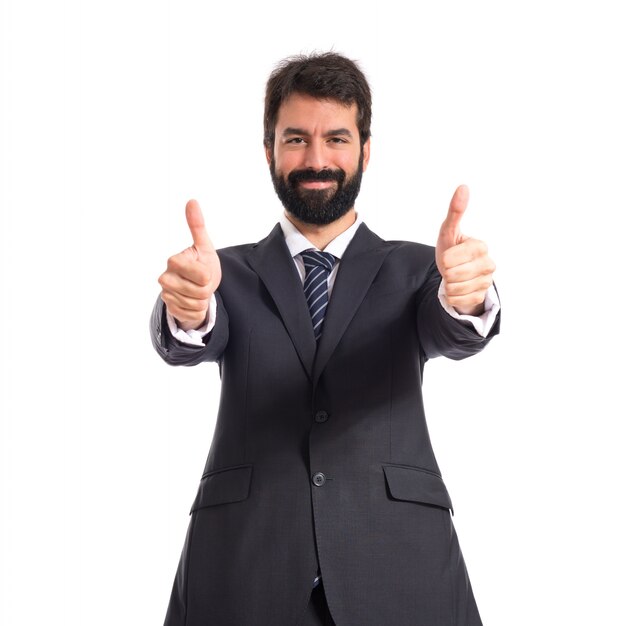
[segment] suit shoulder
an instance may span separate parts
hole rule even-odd
[[[417,242],[402,240],[385,240],[384,245],[390,248],[388,257],[388,261],[395,262],[406,262],[411,264],[416,263],[420,265],[434,262],[435,256],[435,247],[433,246]]]
[[[404,240],[384,240],[385,244],[392,247],[394,249],[402,249],[407,248],[415,250],[430,250],[434,251],[435,247],[430,245],[412,241]]]
[[[247,243],[243,244],[239,244],[215,249],[218,255],[221,263],[234,264],[238,264],[243,263],[245,258],[254,245],[257,245],[254,243]]]
[[[245,255],[257,243],[244,243],[242,244],[233,245],[216,249],[216,251],[220,256],[231,257],[240,257]]]
[[[266,242],[275,234],[279,227],[277,223],[271,233],[259,241],[239,244],[229,246],[216,249],[221,261],[222,260],[237,262],[242,262],[248,255],[252,249]]]

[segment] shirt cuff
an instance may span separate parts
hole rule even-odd
[[[169,329],[171,333],[175,338],[183,343],[204,347],[202,338],[212,331],[215,324],[217,308],[217,301],[214,293],[210,300],[206,319],[204,324],[200,328],[187,331],[179,328],[173,316],[166,310],[166,316]]]
[[[492,284],[487,291],[484,304],[485,309],[483,314],[479,316],[460,314],[448,303],[445,294],[444,285],[442,280],[439,287],[438,295],[440,303],[446,312],[455,319],[462,320],[471,323],[479,335],[486,337],[489,333],[495,321],[500,308],[500,301],[494,286]]]

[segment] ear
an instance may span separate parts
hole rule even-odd
[[[367,138],[369,139],[363,144],[363,173],[366,170],[369,162],[370,156],[370,146],[371,138]]]
[[[272,155],[273,149],[269,147],[265,146],[265,154],[268,165],[270,165],[272,159]]]

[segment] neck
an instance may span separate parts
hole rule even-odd
[[[319,249],[322,250],[335,238],[355,223],[356,219],[356,213],[353,207],[349,211],[340,218],[328,224],[318,225],[303,222],[286,211],[285,215],[290,222],[315,246]]]

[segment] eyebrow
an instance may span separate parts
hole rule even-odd
[[[350,130],[346,128],[341,128],[337,129],[334,129],[324,133],[324,137],[335,136],[346,136],[350,138],[353,136]],[[282,136],[295,135],[310,135],[307,131],[303,129],[291,127],[287,127],[282,131]]]

